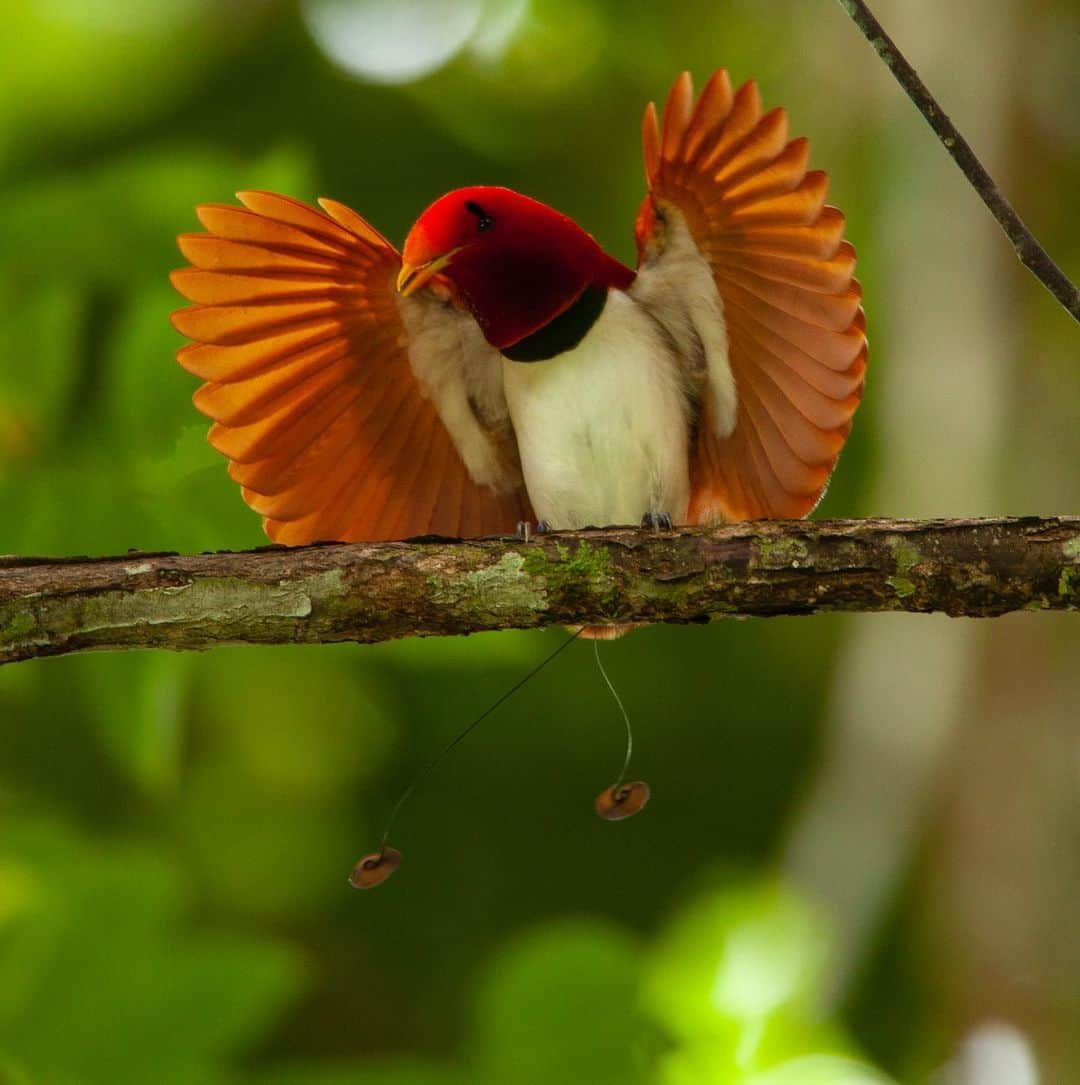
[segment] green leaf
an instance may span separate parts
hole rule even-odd
[[[653,1035],[638,1007],[639,950],[633,939],[619,929],[595,922],[569,921],[543,927],[523,937],[499,955],[481,986],[476,1013],[476,1066],[486,1082],[519,1085],[628,1085],[649,1080],[645,1065]]]
[[[735,1051],[706,1047],[696,1047],[676,1052],[666,1058],[661,1067],[660,1085],[890,1085],[891,1080],[865,1064],[843,1056],[825,1055],[808,1055],[795,1058],[763,1071],[749,1071],[742,1064]]]
[[[676,918],[653,952],[646,985],[646,1004],[675,1036],[688,1039],[729,1031],[732,1023],[747,1027],[781,1012],[808,1013],[823,977],[828,945],[826,933],[816,916],[792,892],[779,885],[771,884],[740,891],[718,891],[698,899]]]
[[[86,1085],[188,1085],[217,1081],[226,1062],[252,1045],[299,990],[303,972],[294,953],[278,942],[223,933],[186,934],[180,924],[187,907],[181,879],[169,860],[138,847],[103,844],[74,835],[56,824],[16,821],[0,843],[0,901],[7,892],[10,913],[0,927],[0,973],[6,978],[0,997],[0,1056],[26,1066],[47,1081],[77,1081]],[[11,910],[12,886],[22,902]]]
[[[372,1060],[352,1065],[329,1066],[313,1065],[298,1065],[271,1070],[243,1080],[243,1085],[466,1085],[470,1078],[456,1069],[415,1060],[402,1059],[389,1061]]]
[[[812,1055],[791,1060],[781,1065],[764,1072],[753,1074],[743,1079],[743,1085],[889,1085],[890,1079],[868,1065],[847,1058],[827,1055]]]

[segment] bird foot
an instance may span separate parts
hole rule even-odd
[[[667,531],[672,530],[673,526],[671,518],[667,513],[661,513],[647,512],[642,518],[641,523],[641,527],[646,529],[650,528],[656,531]]]
[[[538,520],[535,525],[528,521],[522,521],[518,522],[515,534],[517,538],[527,543],[530,541],[533,535],[544,535],[551,531],[550,525],[545,520]]]

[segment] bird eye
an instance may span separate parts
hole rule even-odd
[[[479,205],[473,201],[466,201],[465,208],[468,212],[476,217],[477,221],[477,231],[484,232],[492,228],[494,224],[494,219]]]

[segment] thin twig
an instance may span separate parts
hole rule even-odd
[[[1076,320],[1080,323],[1080,292],[1040,244],[1003,194],[971,148],[863,0],[838,0],[938,136],[941,142],[994,216],[1011,242],[1019,259],[1044,285]]]
[[[376,642],[405,636],[459,634],[499,629],[654,622],[697,623],[730,616],[804,615],[834,611],[935,611],[957,616],[991,617],[1019,610],[1080,610],[1080,517],[1013,519],[916,521],[900,520],[768,521],[658,532],[621,528],[547,534],[526,544],[515,538],[338,544],[184,556],[135,553],[100,559],[0,558],[0,663],[92,649],[158,648],[199,649],[227,643]]]

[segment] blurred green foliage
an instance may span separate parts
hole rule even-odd
[[[590,817],[589,800],[619,763],[620,725],[585,647],[569,652],[511,702],[423,787],[396,830],[407,863],[380,892],[358,898],[344,882],[352,861],[373,843],[392,800],[428,753],[549,650],[560,632],[354,648],[223,649],[204,657],[140,654],[47,660],[0,670],[0,1084],[5,1085],[575,1085],[861,1085],[885,1080],[861,1061],[847,1021],[887,1017],[899,1035],[877,1051],[896,1073],[943,1058],[940,1043],[908,1040],[935,1004],[926,978],[863,990],[840,1016],[828,990],[834,931],[774,870],[787,823],[818,752],[829,667],[843,625],[823,617],[810,629],[797,621],[640,631],[604,652],[637,726],[637,762],[656,796],[646,816],[615,829]],[[466,181],[511,184],[574,214],[620,258],[631,258],[631,220],[642,190],[637,128],[641,107],[686,66],[702,77],[722,63],[792,105],[796,131],[810,129],[861,247],[890,168],[872,119],[837,121],[801,63],[818,15],[792,0],[768,20],[747,0],[666,5],[610,0],[461,0],[475,34],[433,73],[393,86],[350,77],[317,49],[319,1],[19,0],[6,7],[0,76],[0,553],[71,554],[254,547],[266,540],[204,439],[205,424],[189,402],[195,383],[170,360],[181,341],[168,324],[176,234],[196,229],[192,207],[247,187],[346,200],[394,238],[438,194]],[[873,385],[823,512],[857,515],[876,446]],[[879,312],[873,244],[861,262],[870,313]],[[416,29],[440,5],[409,0],[405,25]],[[904,957],[909,935],[900,921],[888,951]]]
[[[0,881],[3,922],[0,955],[5,984],[0,1013],[0,1041],[7,1059],[30,1081],[96,1081],[135,1085],[151,1081],[175,1085],[220,1080],[220,1067],[229,1054],[257,1040],[301,986],[303,969],[294,950],[268,939],[234,934],[185,932],[178,926],[185,908],[184,888],[175,866],[144,847],[119,844],[101,846],[55,824],[26,819],[5,833]]]
[[[177,863],[141,843],[95,840],[57,821],[29,816],[10,819],[0,851],[0,1051],[0,1072],[15,1082],[200,1085],[231,1080],[257,1085],[331,1085],[336,1082],[435,1085],[439,1083],[649,1082],[782,1083],[884,1082],[845,1054],[849,1044],[816,1013],[825,941],[822,930],[798,899],[779,885],[702,891],[650,945],[612,921],[563,918],[526,930],[506,943],[476,977],[468,1040],[456,1057],[420,1062],[303,1063],[236,1074],[226,1072],[235,1056],[251,1048],[313,981],[300,950],[278,935],[205,929],[192,915],[191,887]],[[274,875],[257,857],[243,869],[248,878],[264,886]],[[268,910],[279,912],[289,903],[271,899]]]

